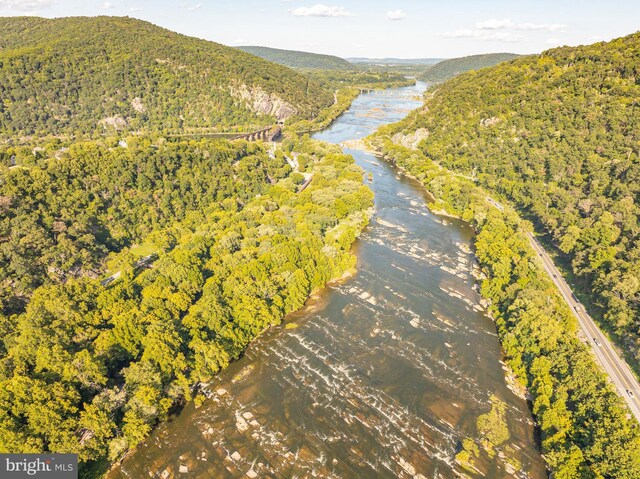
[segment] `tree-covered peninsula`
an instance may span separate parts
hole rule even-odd
[[[253,338],[303,305],[310,293],[354,267],[356,261],[349,248],[367,222],[373,194],[362,183],[362,170],[337,148],[308,140],[289,140],[274,155],[257,145],[206,140],[160,144],[142,139],[125,151],[94,143],[78,144],[59,159],[7,172],[2,186],[4,235],[10,241],[32,243],[22,254],[1,264],[11,272],[4,279],[5,314],[0,314],[0,452],[76,452],[85,466],[99,460],[115,460],[144,439],[155,425],[185,401],[199,397],[197,386],[238,357]],[[153,252],[153,262],[141,264],[135,250],[127,247],[135,241]],[[101,281],[100,276],[116,273],[114,281]],[[297,160],[295,172],[286,157]],[[21,287],[21,300],[13,298]]]

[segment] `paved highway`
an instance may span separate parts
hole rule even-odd
[[[535,238],[532,233],[526,233],[533,248],[542,262],[545,270],[558,288],[569,307],[578,320],[581,329],[596,356],[618,391],[628,405],[633,414],[640,423],[640,385],[627,364],[617,353],[610,342],[597,326],[579,302],[546,251]],[[486,197],[488,202],[501,211],[505,210],[503,206],[490,197]]]
[[[599,329],[590,316],[586,313],[584,308],[579,302],[545,250],[531,233],[527,233],[529,241],[541,260],[546,271],[561,292],[565,300],[578,320],[580,326],[589,344],[620,394],[624,398],[635,417],[640,423],[640,385],[626,363],[617,353],[607,338]]]

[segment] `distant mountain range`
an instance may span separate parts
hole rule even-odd
[[[412,59],[390,58],[377,58],[355,57],[347,58],[347,60],[353,64],[361,64],[384,65],[432,65],[442,61],[442,58],[426,58]]]
[[[490,53],[449,59],[441,61],[429,67],[418,79],[429,82],[439,82],[444,81],[464,72],[492,66],[505,61],[518,57],[520,55],[509,53]]]
[[[346,60],[336,56],[299,51],[278,49],[260,46],[239,46],[238,49],[269,61],[293,68],[321,69],[334,70],[353,70],[355,66]]]
[[[262,125],[272,123],[277,118],[311,118],[333,103],[333,93],[307,77],[283,66],[268,62],[237,49],[172,32],[144,21],[120,17],[78,17],[51,19],[32,17],[0,18],[0,137],[35,137],[53,134],[80,136],[111,131],[179,130],[202,127],[221,129],[245,125]]]

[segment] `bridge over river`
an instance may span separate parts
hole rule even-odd
[[[223,132],[212,130],[203,130],[185,133],[181,133],[168,135],[175,138],[188,137],[220,138],[232,140],[243,139],[250,141],[263,141],[268,142],[276,140],[282,135],[282,125],[278,124],[265,127],[261,129],[249,132]]]

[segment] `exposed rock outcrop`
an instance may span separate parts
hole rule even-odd
[[[107,117],[99,121],[99,124],[106,129],[110,127],[116,130],[121,130],[125,129],[127,125],[127,121],[123,117],[119,116],[113,116],[111,117]]]
[[[140,113],[142,113],[146,111],[146,109],[143,103],[142,102],[141,98],[137,97],[136,97],[131,100],[131,105],[134,110]]]
[[[392,137],[392,141],[395,143],[408,148],[415,149],[420,142],[429,136],[428,130],[424,128],[418,128],[414,133],[407,135],[401,133],[397,133]]]
[[[490,127],[495,125],[501,122],[501,119],[497,117],[492,117],[488,118],[485,118],[480,120],[480,125],[484,127]]]
[[[269,94],[259,87],[250,87],[243,84],[239,86],[231,86],[230,91],[231,95],[246,102],[247,107],[252,111],[258,114],[265,115],[273,115],[279,120],[284,120],[298,113],[295,107],[274,94]]]

